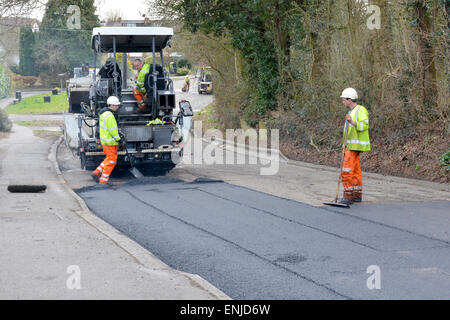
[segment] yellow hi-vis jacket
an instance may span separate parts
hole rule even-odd
[[[139,71],[138,76],[136,82],[136,86],[138,91],[142,93],[146,93],[145,84],[145,79],[146,75],[150,72],[150,67],[148,64],[144,64],[141,70]]]
[[[364,106],[358,105],[349,112],[351,116],[352,120],[356,122],[356,126],[352,126],[347,121],[344,127],[344,136],[345,134],[346,126],[349,125],[346,144],[347,143],[346,147],[348,150],[361,151],[370,151],[371,149],[369,134],[369,115],[367,110]]]
[[[161,119],[157,118],[156,119],[149,121],[146,125],[146,126],[155,125],[162,125],[166,123],[166,121],[162,121]]]
[[[119,144],[120,138],[119,134],[116,120],[112,111],[106,110],[101,113],[99,118],[100,136],[101,144],[104,146],[115,146]]]

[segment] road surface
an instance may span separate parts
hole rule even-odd
[[[357,205],[350,210],[326,208],[319,208],[222,182],[201,181],[187,182],[168,177],[147,178],[107,190],[93,190],[88,187],[78,191],[91,210],[103,219],[133,239],[175,269],[198,274],[234,299],[450,299],[450,244],[448,232],[448,216],[449,202],[378,204]],[[447,225],[434,235],[426,235],[393,225],[388,218],[381,222],[375,217],[381,213],[411,218],[410,223],[417,222],[417,217],[426,218],[425,211],[431,221],[440,217]],[[370,276],[367,271],[370,266],[376,266],[381,272],[381,290],[368,290],[367,281]]]

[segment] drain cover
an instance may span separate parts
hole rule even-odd
[[[11,185],[9,186],[8,187],[8,191],[12,193],[41,193],[46,191],[46,185]]]

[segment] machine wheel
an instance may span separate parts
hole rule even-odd
[[[86,157],[84,152],[81,152],[80,155],[80,161],[81,169],[86,170]]]
[[[174,168],[175,168],[175,164],[171,165],[167,165],[164,169],[164,175],[168,173]]]
[[[87,158],[84,152],[81,152],[80,154],[80,158],[81,168],[84,170],[94,170],[97,166],[98,165],[91,160],[92,159]]]

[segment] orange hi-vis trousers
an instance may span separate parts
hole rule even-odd
[[[137,103],[139,110],[144,111],[146,111],[146,105],[144,101],[144,96],[145,98],[146,94],[139,91],[135,88],[133,92],[133,94],[137,102]]]
[[[359,158],[360,151],[349,150],[345,149],[343,165],[341,176],[342,176],[342,181],[344,188],[344,198],[347,198],[351,200],[358,198],[362,199],[362,175]]]
[[[106,155],[106,157],[104,161],[93,171],[93,173],[100,177],[99,182],[99,184],[107,184],[109,180],[111,174],[117,163],[118,156],[117,151],[117,146],[103,146],[103,151]]]

